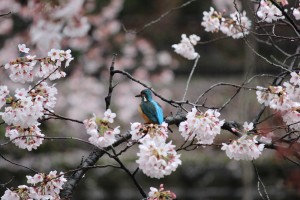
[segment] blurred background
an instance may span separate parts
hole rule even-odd
[[[194,63],[175,54],[171,46],[180,42],[182,32],[188,35],[195,34],[201,37],[200,43],[196,46],[196,51],[201,55],[191,82],[186,98],[193,102],[212,85],[221,82],[239,84],[256,74],[275,74],[280,71],[256,56],[245,43],[243,39],[237,40],[225,37],[220,33],[206,33],[201,25],[203,11],[208,11],[211,5],[225,15],[235,11],[231,0],[191,1],[183,6],[188,1],[178,0],[142,0],[81,0],[65,1],[45,0],[41,1],[33,0],[8,1],[0,0],[0,14],[12,13],[0,18],[0,65],[4,64],[20,56],[16,45],[24,43],[31,49],[30,54],[44,57],[51,48],[71,49],[75,59],[66,70],[67,77],[55,82],[58,89],[57,102],[55,110],[57,114],[82,121],[95,114],[101,118],[105,110],[104,98],[108,91],[109,68],[114,53],[118,54],[115,68],[127,71],[137,79],[153,87],[156,92],[168,99],[181,100],[185,89],[187,79]],[[223,151],[215,147],[202,147],[192,151],[180,151],[183,164],[171,175],[159,180],[149,178],[139,172],[136,177],[147,193],[150,186],[158,188],[160,183],[164,183],[166,189],[174,191],[179,199],[197,200],[236,199],[248,200],[261,198],[258,191],[258,173],[265,186],[270,199],[296,199],[300,197],[300,167],[282,158],[281,154],[271,150],[265,150],[263,156],[255,161],[256,171],[252,162],[239,162],[228,159]],[[12,144],[1,146],[1,154],[12,161],[46,173],[52,170],[65,171],[76,168],[92,149],[89,145],[72,140],[46,140],[38,149],[31,152],[19,149]],[[74,199],[141,199],[140,195],[129,178],[122,171],[111,168],[90,170],[78,185],[74,194]],[[115,81],[119,83],[113,93],[111,109],[118,114],[115,126],[120,125],[123,133],[130,129],[130,122],[142,121],[137,112],[139,100],[133,97],[144,88],[121,75],[117,75]],[[254,120],[260,108],[254,91],[241,91],[221,113],[221,119],[233,120],[241,122]],[[67,121],[49,120],[40,127],[46,136],[71,136],[87,140],[88,136],[82,124]],[[0,188],[1,196],[7,187],[14,187],[26,183],[26,175],[33,175],[27,170],[0,159],[0,184],[10,183]],[[205,102],[208,107],[220,107],[237,92],[235,88],[223,86],[212,90],[200,99],[200,103]],[[262,55],[273,56],[280,59],[282,55],[272,47],[259,42],[256,38],[249,36],[248,41],[252,48]],[[121,159],[131,171],[136,169],[137,148],[133,148],[122,155]],[[25,87],[11,81],[8,76],[9,72],[0,68],[0,85],[8,85],[12,94],[15,88]],[[239,8],[249,11],[249,18],[253,20],[253,26],[257,23],[252,12],[255,8],[252,1],[236,1]],[[257,85],[268,86],[273,82],[271,78],[257,77],[248,86],[253,88]],[[180,146],[184,141],[174,125],[170,138],[176,146]],[[157,98],[155,99],[164,107],[165,116],[178,112],[175,108]],[[216,140],[218,144],[235,137],[224,131]],[[292,41],[279,44],[284,49],[291,49],[299,45]],[[4,135],[6,126],[0,125],[1,144],[9,140]],[[102,157],[97,164],[113,163],[108,157]],[[161,17],[156,23],[148,24]],[[279,117],[274,123],[281,123]],[[259,189],[264,194],[262,184]],[[279,28],[282,33],[289,32]],[[271,125],[264,122],[263,127]]]

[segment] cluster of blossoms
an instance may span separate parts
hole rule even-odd
[[[176,196],[174,192],[173,194],[173,192],[169,190],[165,190],[163,184],[161,184],[159,189],[152,187],[150,187],[150,193],[149,191],[147,200],[171,200],[176,199]]]
[[[30,150],[35,149],[42,144],[43,138],[44,136],[38,126],[40,125],[39,120],[46,118],[46,114],[47,114],[54,109],[56,102],[57,89],[54,85],[50,86],[44,80],[32,87],[30,85],[28,89],[23,88],[17,89],[15,91],[14,97],[8,96],[9,92],[6,86],[0,86],[0,108],[6,105],[0,115],[4,121],[8,126],[6,129],[5,136],[10,138],[13,143],[20,148]],[[17,58],[17,59],[6,64],[5,69],[10,69],[10,77],[12,81],[23,83],[34,80],[34,77],[45,78],[52,80],[66,76],[64,71],[59,71],[63,61],[65,63],[65,67],[68,67],[73,58],[71,54],[71,50],[66,51],[53,49],[48,53],[48,57],[39,59],[35,56],[28,55],[24,57]],[[24,44],[19,44],[18,48],[21,53],[29,53],[30,49]],[[38,62],[40,62],[42,66],[35,68],[35,67]]]
[[[215,11],[213,7],[211,7],[209,12],[205,11],[203,13],[203,20],[201,24],[204,28],[205,26],[205,31],[210,32],[217,32],[220,30],[222,33],[235,39],[238,39],[243,37],[249,34],[249,32],[251,25],[251,21],[246,17],[246,13],[244,10],[242,13],[236,12],[230,14],[230,18],[226,18],[222,16],[222,13]]]
[[[138,159],[136,162],[139,164],[139,168],[143,171],[143,173],[152,178],[158,178],[158,179],[171,174],[171,172],[176,170],[181,163],[180,156],[175,149],[175,145],[172,145],[171,141],[167,143],[166,140],[168,136],[167,130],[169,124],[165,123],[160,124],[162,125],[152,124],[141,124],[136,122],[132,124],[130,132],[132,136],[132,139],[140,141]]]
[[[260,3],[259,8],[257,12],[257,16],[262,19],[262,21],[268,22],[269,23],[273,23],[271,22],[276,21],[280,19],[284,19],[285,17],[283,16],[281,11],[271,2],[267,0],[261,0]]]
[[[26,176],[27,178],[27,183],[31,185],[32,186],[22,185],[21,185],[17,188],[12,190],[8,189],[6,190],[4,194],[1,198],[1,200],[17,200],[30,199],[41,200],[45,199],[54,200],[58,200],[60,199],[59,195],[60,191],[62,188],[63,184],[67,181],[62,174],[63,173],[57,174],[57,171],[51,171],[48,175],[41,173],[36,174],[33,176]]]
[[[222,148],[220,149],[225,151],[227,156],[231,159],[240,160],[250,160],[257,159],[261,154],[264,148],[264,144],[258,144],[257,137],[258,136],[255,136],[247,135],[247,132],[251,131],[253,128],[253,123],[249,123],[249,125],[246,121],[243,126],[244,128],[244,135],[238,139],[237,140],[233,140],[230,144],[222,143]]]
[[[48,57],[44,58],[36,58],[36,55],[26,55],[25,57],[21,57],[4,65],[5,69],[10,69],[10,77],[12,81],[17,82],[23,83],[28,82],[32,82],[34,79],[34,77],[44,78],[48,78],[52,80],[58,79],[66,76],[65,72],[61,71],[62,62],[64,62],[66,67],[68,67],[70,63],[74,58],[72,57],[70,49],[65,51],[56,49],[52,49],[48,53]],[[25,44],[19,44],[18,47],[20,52],[25,53],[29,53],[30,49],[25,46]],[[35,69],[35,67],[39,60],[41,66]]]
[[[35,149],[42,143],[44,134],[43,136],[38,126],[41,124],[37,121],[43,118],[47,112],[47,110],[52,110],[56,103],[56,99],[57,89],[53,85],[49,87],[46,82],[42,82],[34,87],[30,87],[27,89],[23,88],[15,90],[15,98],[11,97],[6,99],[9,103],[10,106],[6,106],[3,112],[0,112],[0,116],[1,116],[5,123],[9,125],[6,129],[5,136],[10,138],[16,146],[20,148],[30,150]],[[8,94],[8,91],[5,93]]]
[[[221,131],[221,127],[224,123],[224,120],[220,120],[219,118],[220,114],[217,110],[212,110],[210,109],[205,112],[206,113],[198,112],[196,108],[193,108],[191,112],[190,112],[186,115],[187,120],[180,123],[179,130],[186,141],[187,140],[192,140],[195,138],[197,139],[199,144],[212,144],[214,139]]]
[[[95,114],[92,118],[84,120],[84,124],[88,134],[90,135],[89,140],[90,143],[100,148],[106,147],[112,145],[116,140],[116,135],[120,134],[119,126],[113,129],[109,127],[109,123],[113,123],[116,116],[116,114],[112,113],[110,109],[109,109],[105,111],[104,116],[102,119],[96,117]]]
[[[6,103],[6,97],[9,93],[9,91],[7,87],[8,86],[0,86],[0,110]]]
[[[199,40],[200,42],[200,37],[194,34],[187,37],[186,34],[182,34],[181,36],[181,40],[179,44],[175,44],[171,46],[173,47],[175,52],[184,57],[188,59],[189,60],[193,60],[200,56],[199,55],[197,52],[195,52],[194,46],[196,45]]]
[[[260,103],[282,113],[283,121],[293,129],[296,130],[300,130],[300,92],[300,74],[293,71],[290,75],[291,77],[289,82],[284,82],[282,86],[269,86],[268,88],[264,88],[259,86],[257,86],[258,91],[256,93],[259,104]]]
[[[15,127],[9,126],[6,128],[5,136],[10,138],[11,141],[17,146],[22,149],[26,149],[29,151],[31,151],[33,149],[37,149],[42,143],[44,139],[43,137],[46,135],[42,134],[40,128],[36,125],[35,125],[28,128],[22,128],[18,126]]]

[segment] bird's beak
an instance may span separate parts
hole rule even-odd
[[[141,94],[137,95],[134,97],[141,97]]]

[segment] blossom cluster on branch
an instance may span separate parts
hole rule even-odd
[[[176,198],[176,194],[169,190],[165,190],[164,187],[164,186],[162,183],[159,188],[159,189],[152,187],[150,187],[150,193],[149,191],[147,200],[175,200]]]
[[[35,81],[38,79],[37,83],[33,86],[29,86],[29,88],[17,88],[15,91],[14,97],[9,95],[9,91],[7,86],[0,86],[1,106],[5,110],[0,112],[0,115],[6,124],[8,125],[6,129],[5,136],[10,138],[13,143],[20,148],[30,150],[35,149],[42,144],[44,134],[42,134],[39,126],[41,120],[47,118],[47,114],[54,109],[56,102],[57,89],[56,89],[55,85],[49,86],[46,80],[48,77],[52,80],[64,77],[66,74],[60,69],[62,62],[65,62],[65,67],[68,67],[73,58],[71,54],[71,50],[66,50],[68,51],[52,49],[48,54],[49,57],[41,58],[36,58],[36,56],[28,55],[24,57],[20,57],[15,60],[10,62],[5,65],[5,69],[9,69],[10,73],[9,77],[10,77],[12,81],[22,83]],[[29,49],[23,43],[18,46],[20,52],[29,53]],[[36,66],[39,61],[41,66]]]
[[[299,131],[300,129],[300,123],[299,125],[300,117],[300,73],[298,72],[290,72],[290,80],[283,83],[282,86],[269,86],[268,88],[264,88],[260,86],[257,86],[258,91],[256,93],[258,102],[267,106],[276,111],[279,111],[281,115],[283,120],[288,126],[294,130]]]
[[[171,174],[171,172],[175,171],[177,167],[181,164],[180,155],[176,153],[175,147],[172,143],[172,141],[167,142],[168,134],[168,124],[164,123],[160,125],[154,124],[141,124],[137,122],[131,124],[131,129],[130,134],[132,135],[132,139],[136,140],[140,142],[138,156],[137,163],[144,174],[150,177],[158,179]]]
[[[115,128],[111,128],[109,127],[109,123],[113,123],[116,116],[116,114],[112,113],[110,109],[109,109],[105,111],[104,116],[102,119],[96,117],[95,114],[92,118],[84,120],[83,122],[87,131],[87,132],[90,136],[89,140],[91,144],[101,148],[109,146],[113,144],[116,140],[116,135],[120,134],[119,126]]]
[[[210,32],[218,32],[219,30],[224,34],[235,39],[238,39],[244,37],[249,34],[249,31],[251,27],[251,21],[247,18],[245,10],[241,13],[237,11],[231,14],[230,13],[230,18],[222,17],[222,13],[215,11],[213,7],[211,7],[209,12],[205,11],[203,14],[203,20],[201,24],[204,28],[205,26],[205,31]]]
[[[1,198],[1,200],[31,200],[29,199],[36,200],[42,200],[46,199],[51,200],[57,200],[61,199],[59,195],[59,194],[62,189],[63,184],[67,181],[62,172],[58,174],[57,175],[57,171],[52,171],[48,173],[50,174],[39,173],[32,176],[26,176],[27,178],[27,182],[29,186],[25,185],[21,185],[14,189],[7,189],[4,194]]]
[[[197,139],[199,144],[212,144],[214,139],[217,135],[221,133],[221,126],[224,124],[224,120],[219,120],[220,113],[216,110],[212,110],[210,109],[205,112],[206,113],[199,112],[196,108],[192,108],[192,111],[187,114],[186,116],[187,120],[183,122],[180,123],[179,130],[181,133],[185,140],[189,141],[190,140]]]

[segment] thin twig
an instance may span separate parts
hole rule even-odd
[[[147,28],[160,21],[165,17],[174,11],[175,11],[182,8],[187,6],[193,2],[198,0],[191,0],[189,1],[184,3],[179,6],[169,9],[169,10],[161,15],[156,19],[152,21],[151,21],[143,26],[143,27],[136,31],[128,31],[124,25],[123,26],[124,31],[127,33],[137,34],[143,31]]]
[[[199,59],[200,57],[201,56],[197,56],[192,69],[189,76],[187,81],[186,86],[182,100],[183,101],[185,100],[187,93],[190,83],[192,77],[196,67]]]
[[[33,172],[37,173],[39,172],[29,167],[16,163],[10,160],[5,157],[0,153],[0,157],[3,157],[1,158],[8,162],[19,167],[27,169]]]
[[[252,164],[256,173],[257,179],[258,179],[257,188],[259,193],[263,200],[265,199],[262,194],[260,190],[260,183],[263,187],[263,190],[265,195],[267,199],[267,200],[271,200],[270,199],[265,186],[261,179],[257,169],[253,161],[252,160]]]

